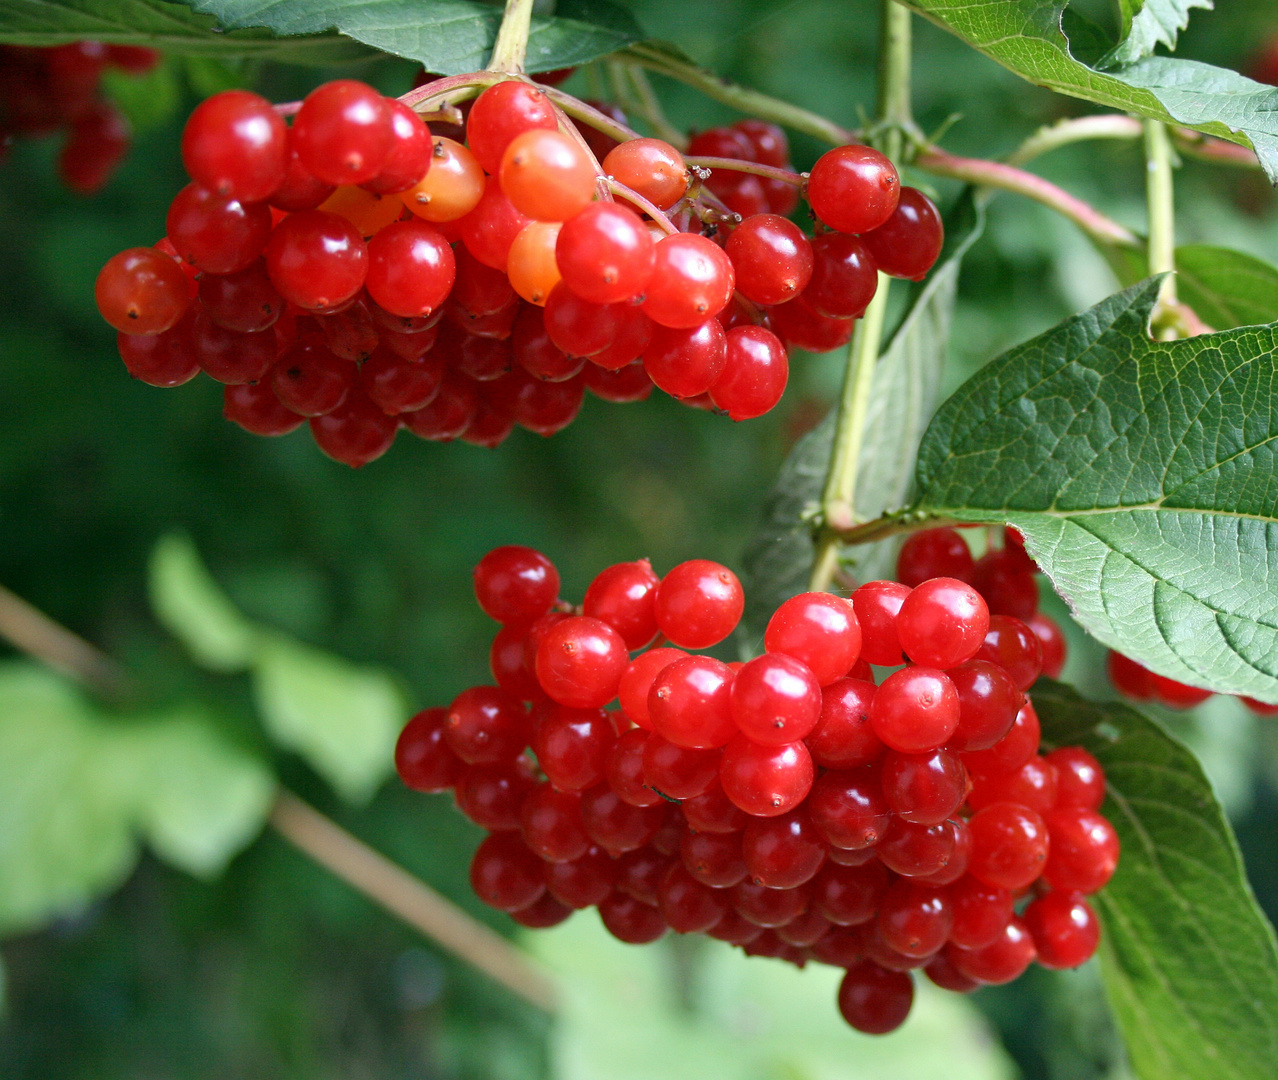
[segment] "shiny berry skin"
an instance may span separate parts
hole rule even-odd
[[[511,912],[529,907],[541,897],[545,890],[541,860],[525,845],[517,834],[509,832],[491,834],[479,845],[472,859],[470,869],[470,882],[473,890],[480,900],[496,909]]]
[[[861,654],[861,630],[851,602],[828,593],[808,592],[788,599],[773,613],[765,631],[764,644],[768,652],[786,654],[804,662],[822,687],[827,686],[844,677]]]
[[[861,866],[845,866],[827,862],[813,882],[813,904],[825,918],[836,925],[847,926],[863,924],[873,919],[879,908],[880,901],[891,883],[890,874],[881,862],[873,860]]]
[[[742,857],[751,878],[756,884],[778,889],[793,889],[811,880],[820,869],[825,859],[826,846],[823,837],[805,810],[801,808],[783,815],[752,820],[745,828],[741,840]]]
[[[816,726],[805,739],[815,763],[827,769],[845,769],[873,763],[883,755],[885,747],[875,732],[869,718],[869,707],[876,690],[873,684],[857,679],[839,679],[823,689],[821,713]]]
[[[441,306],[451,291],[455,276],[455,262],[451,246],[439,231],[428,223],[412,220],[391,223],[369,241],[366,286],[370,295],[378,305],[391,314],[409,318],[428,316]]]
[[[176,260],[152,248],[137,247],[119,252],[106,263],[96,279],[95,298],[99,312],[108,323],[123,334],[150,336],[158,335],[174,327],[187,309],[190,297],[187,277]]]
[[[999,665],[977,658],[946,672],[959,696],[959,723],[949,743],[951,748],[958,751],[986,750],[992,747],[1009,733],[1025,697],[1008,673]]]
[[[983,596],[990,612],[1028,620],[1037,610],[1039,596],[1034,571],[1024,567],[1024,553],[1004,548],[988,552],[975,562],[970,579],[972,586]]]
[[[557,599],[560,582],[558,571],[546,556],[528,547],[511,545],[496,548],[486,554],[477,565],[473,573],[475,594],[480,607],[490,617],[503,624],[532,622],[547,612]]]
[[[664,824],[668,810],[665,804],[640,808],[623,800],[605,783],[586,790],[582,796],[581,807],[582,817],[586,830],[592,841],[613,855],[640,849],[651,841]]]
[[[944,243],[944,231],[941,217],[934,203],[918,189],[906,186],[901,188],[897,207],[884,223],[861,238],[881,271],[890,276],[918,281],[925,277],[936,261]]]
[[[701,933],[710,929],[722,919],[728,910],[728,903],[725,894],[702,883],[692,876],[680,861],[673,864],[666,872],[658,886],[658,906],[667,923],[676,933]]]
[[[612,627],[596,619],[581,616],[566,619],[550,628],[539,645],[535,664],[538,680],[547,694],[558,703],[576,708],[598,708],[615,698],[620,679],[629,662],[625,642]]]
[[[666,574],[657,589],[655,610],[658,627],[673,644],[688,649],[703,649],[722,641],[735,629],[744,609],[744,593],[740,582],[733,572],[720,564],[704,560],[691,560],[678,565]]]
[[[655,245],[653,266],[642,309],[658,325],[678,329],[693,328],[714,317],[727,306],[735,286],[735,277],[731,262],[723,250],[711,241],[696,234],[680,233],[666,236]]]
[[[377,175],[361,185],[365,190],[382,195],[402,193],[418,184],[427,173],[432,162],[434,147],[433,138],[428,127],[412,109],[397,99],[387,98],[386,104],[390,111],[392,139],[390,148]]]
[[[495,175],[499,172],[502,157],[511,141],[522,133],[536,129],[555,130],[558,126],[554,109],[544,91],[516,79],[492,85],[476,98],[467,117],[467,140],[471,151],[485,172]]]
[[[892,581],[871,581],[862,585],[853,592],[852,604],[862,632],[861,658],[871,664],[886,666],[896,666],[904,662],[896,627],[896,619],[902,605],[911,592],[908,586]]]
[[[731,688],[731,717],[737,729],[753,742],[765,745],[779,745],[804,739],[814,728],[821,714],[822,698],[820,686],[811,671],[803,662],[783,653],[768,653],[747,662],[737,672]]]
[[[975,659],[992,663],[1004,669],[1019,690],[1028,690],[1043,669],[1043,651],[1040,638],[1025,622],[1009,616],[991,615],[989,628]]]
[[[478,686],[461,692],[450,705],[444,731],[448,746],[467,764],[499,764],[513,760],[527,747],[528,733],[527,717],[522,704],[498,687]]]
[[[553,288],[544,305],[544,328],[551,341],[567,355],[575,357],[590,357],[602,352],[612,344],[620,326],[617,306],[596,304],[579,297],[562,281]]]
[[[560,902],[575,910],[600,904],[611,894],[617,874],[616,865],[608,855],[597,847],[592,846],[581,857],[570,861],[544,864],[544,875],[548,893]]]
[[[524,800],[534,785],[529,759],[521,757],[506,765],[479,765],[466,767],[464,774],[456,784],[455,797],[458,809],[472,822],[492,832],[511,830],[518,830],[521,826],[521,811]]]
[[[698,833],[723,834],[738,832],[745,826],[750,818],[727,797],[717,779],[699,796],[683,800],[681,809],[690,829]]]
[[[870,960],[865,960],[848,969],[838,989],[837,1004],[841,1015],[852,1028],[867,1034],[886,1034],[900,1027],[909,1014],[913,1002],[914,988],[911,976],[907,973],[887,970]]]
[[[616,878],[615,885],[618,892],[634,898],[642,903],[655,906],[657,902],[657,889],[661,879],[672,862],[672,858],[656,850],[652,845],[622,855],[616,861]]]
[[[922,753],[938,748],[949,739],[959,723],[959,698],[953,683],[940,671],[926,667],[907,667],[888,676],[876,692],[870,705],[869,714],[875,733],[891,749],[905,753]]]
[[[110,102],[94,102],[70,124],[69,136],[59,152],[57,167],[59,176],[67,187],[78,194],[93,195],[104,187],[126,155],[131,144],[130,129],[127,118]]]
[[[1003,739],[987,750],[963,753],[963,760],[969,771],[976,775],[1006,772],[1019,769],[1037,752],[1041,734],[1040,723],[1031,703],[1027,700],[1018,713],[1011,729]]]
[[[272,234],[270,209],[263,204],[243,204],[190,183],[175,196],[166,215],[166,235],[184,260],[205,272],[223,274],[246,268],[261,255]]]
[[[931,958],[923,969],[929,980],[938,987],[956,993],[970,993],[980,988],[981,984],[958,971],[943,951]]]
[[[671,396],[682,399],[694,398],[709,391],[726,369],[727,355],[727,339],[721,324],[712,318],[692,328],[678,330],[657,325],[643,353],[644,368],[654,384]]]
[[[876,850],[879,860],[891,870],[902,876],[924,878],[934,875],[945,868],[955,853],[958,831],[950,821],[928,826],[903,821],[894,816]]]
[[[653,727],[662,737],[678,746],[696,749],[708,749],[723,746],[738,733],[731,705],[736,685],[732,671],[725,663],[708,656],[688,656],[663,667],[652,683],[648,698],[648,714]]]
[[[606,780],[611,789],[624,801],[633,806],[643,807],[655,805],[662,802],[661,797],[646,786],[643,765],[643,755],[648,739],[648,732],[641,728],[632,728],[621,733],[609,751],[606,767]]]
[[[1000,985],[1016,980],[1036,958],[1035,944],[1029,930],[1021,919],[1013,915],[994,942],[977,949],[962,949],[952,944],[947,947],[944,955],[960,973],[984,985]]]
[[[202,102],[193,110],[184,127],[181,144],[183,166],[197,184],[224,197],[246,202],[257,202],[269,198],[284,180],[289,158],[288,131],[283,119],[266,99],[244,90],[228,90],[216,94]]]
[[[598,574],[586,591],[583,601],[583,614],[608,623],[622,636],[628,650],[640,649],[650,643],[657,633],[654,603],[659,579],[646,558],[635,562],[615,564]]]
[[[641,902],[619,892],[615,892],[598,905],[601,921],[612,936],[628,944],[647,944],[657,940],[669,929],[664,917],[656,907]]]
[[[807,199],[817,217],[829,227],[843,233],[861,234],[882,226],[897,208],[900,192],[899,176],[893,164],[882,154],[868,146],[848,145],[829,150],[816,163],[810,173],[807,188]]]
[[[653,733],[644,748],[644,776],[648,786],[670,799],[684,799],[696,797],[709,789],[719,773],[721,756],[719,750],[705,750],[680,747]]]
[[[611,341],[605,348],[590,356],[591,363],[610,372],[620,372],[638,361],[647,347],[655,328],[653,323],[637,307],[627,304],[609,306],[615,327]],[[645,384],[649,390],[652,383],[643,372]],[[601,372],[587,373],[599,377]]]
[[[427,356],[417,361],[403,361],[388,349],[379,347],[361,366],[359,376],[360,384],[370,399],[389,416],[422,409],[433,400],[442,385],[446,365],[442,355]]]
[[[634,362],[617,370],[607,370],[588,364],[582,373],[587,387],[593,395],[605,401],[618,404],[645,401],[651,394],[654,385],[644,369],[642,362]]]
[[[372,180],[379,174],[395,140],[391,110],[386,99],[373,88],[357,80],[335,80],[322,85],[307,95],[294,119],[292,130],[294,147],[301,163],[317,180],[336,185],[360,184]]]
[[[1055,767],[1036,754],[1017,770],[1001,773],[978,775],[968,798],[969,807],[975,811],[998,802],[1012,802],[1045,815],[1056,804],[1058,781]]]
[[[573,909],[557,900],[546,891],[537,901],[525,908],[509,913],[510,918],[519,925],[534,929],[546,929],[560,924],[573,914]]]
[[[1059,677],[1065,664],[1067,653],[1066,639],[1060,626],[1054,619],[1040,612],[1036,612],[1028,621],[1029,626],[1039,640],[1042,650],[1042,674],[1053,679]]]
[[[1052,892],[1032,902],[1025,910],[1023,919],[1034,941],[1038,963],[1044,967],[1057,970],[1075,968],[1086,962],[1095,952],[1099,943],[1100,931],[1099,920],[1090,906],[1081,896],[1063,892]]]
[[[393,443],[399,426],[396,418],[388,416],[357,387],[339,407],[324,415],[310,418],[309,424],[315,443],[325,455],[338,462],[354,468],[361,467],[384,455]]]
[[[494,637],[489,654],[490,668],[497,686],[525,703],[541,699],[541,689],[524,662],[524,650],[527,627],[518,624],[502,627]]]
[[[759,817],[772,817],[786,813],[801,803],[813,786],[814,768],[808,749],[801,741],[777,746],[762,746],[753,743],[743,736],[736,736],[724,749],[718,777],[725,793],[731,801],[747,813]]]
[[[1151,672],[1135,661],[1118,652],[1111,650],[1107,653],[1106,666],[1108,677],[1115,688],[1127,698],[1137,701],[1149,700],[1152,696]]]
[[[281,356],[271,371],[269,381],[280,402],[295,413],[310,417],[326,415],[343,404],[353,387],[357,370],[354,365],[337,357],[320,341],[313,339],[301,339]]]
[[[287,434],[300,426],[304,419],[281,404],[268,383],[264,381],[256,384],[230,385],[223,387],[223,417],[237,424],[245,430],[257,435],[271,437]]]
[[[969,874],[965,874],[948,886],[947,892],[953,917],[949,938],[956,946],[966,949],[981,948],[997,940],[1014,914],[1014,896],[1011,890],[998,886],[988,885]]]
[[[786,303],[767,310],[773,330],[789,348],[796,348],[815,353],[823,353],[845,346],[850,342],[856,323],[856,319],[835,319],[820,314],[805,301],[802,295]]]
[[[265,248],[266,263],[271,282],[284,298],[307,310],[320,311],[336,307],[355,296],[363,286],[367,274],[368,256],[366,245],[358,230],[345,219],[325,211],[313,210],[290,214],[275,227]]]
[[[447,744],[443,734],[448,712],[440,707],[421,711],[408,721],[398,738],[395,750],[395,764],[397,772],[405,785],[415,790],[426,792],[440,792],[452,789],[463,776],[466,766]]]
[[[788,382],[789,370],[788,355],[784,345],[771,331],[759,326],[735,326],[726,332],[724,367],[707,390],[715,406],[737,421],[755,418],[768,412],[781,400]]]
[[[1154,699],[1165,706],[1175,709],[1185,709],[1194,707],[1213,695],[1211,691],[1181,683],[1151,671],[1149,675],[1149,684],[1151,693]]]
[[[455,221],[467,215],[478,203],[485,189],[485,180],[483,171],[471,152],[460,143],[448,138],[434,137],[431,164],[424,177],[409,189],[399,194],[400,201],[416,216],[430,222],[443,223]]]
[[[1046,826],[1052,845],[1042,877],[1053,889],[1089,895],[1104,887],[1113,874],[1118,862],[1120,845],[1117,833],[1106,819],[1094,811],[1067,807],[1054,810],[1046,815]]]
[[[613,202],[598,202],[590,205],[563,224],[556,243],[556,259],[565,283],[581,298],[596,304],[609,304],[631,299],[644,290],[653,274],[657,249],[647,228],[634,211]],[[691,326],[704,321],[698,318]]]
[[[884,836],[891,820],[891,812],[883,793],[876,770],[862,769],[832,770],[818,777],[812,786],[807,806],[812,819],[831,847],[852,850],[872,849]]]
[[[264,331],[274,325],[284,309],[284,301],[270,281],[264,260],[258,259],[247,267],[234,273],[225,275],[202,274],[199,283],[199,298],[202,309],[214,323],[229,330],[243,333]]]
[[[806,289],[813,272],[813,245],[798,227],[785,218],[774,214],[758,214],[747,218],[733,231],[725,246],[725,251],[734,267],[736,287],[751,302],[764,306],[778,305],[796,297]]]
[[[224,384],[246,384],[261,381],[276,360],[277,346],[275,335],[268,332],[242,333],[228,330],[214,323],[201,309],[192,321],[190,329],[192,346],[202,370],[215,380]]]
[[[595,174],[593,166],[575,139],[556,130],[533,129],[517,135],[507,146],[503,154],[498,174],[502,190],[520,212],[537,221],[566,221],[583,211],[590,203],[595,193]]]
[[[911,534],[903,544],[897,559],[897,580],[912,588],[931,578],[946,577],[966,581],[970,576],[975,562],[967,543],[957,530],[950,528],[933,528]]]
[[[906,655],[916,663],[940,669],[955,667],[973,658],[981,646],[988,628],[989,613],[984,601],[972,586],[953,578],[935,578],[916,587],[902,603],[896,622],[897,636]]]
[[[810,281],[803,293],[804,302],[819,314],[832,319],[859,318],[873,298],[878,288],[877,268],[859,238],[840,233],[827,233],[812,240],[813,268]]]
[[[551,292],[561,279],[554,252],[560,226],[559,222],[546,222],[534,220],[524,227],[516,236],[510,247],[507,258],[507,272],[510,284],[522,299],[539,306],[544,305]],[[542,335],[550,345],[543,328]],[[539,378],[543,376],[533,371]]]
[[[1059,807],[1073,807],[1098,812],[1105,796],[1105,777],[1102,767],[1095,757],[1081,747],[1061,747],[1047,755],[1046,762],[1055,769],[1057,778],[1055,805]]]
[[[810,908],[807,912],[781,927],[774,929],[776,937],[787,944],[806,950],[827,935],[834,928],[832,923],[814,908]]]
[[[882,790],[891,810],[903,820],[924,825],[938,824],[952,816],[964,801],[967,777],[963,766],[956,755],[943,748],[926,753],[906,754],[890,751],[884,756],[880,771]]]
[[[969,872],[984,884],[1016,890],[1028,885],[1042,874],[1048,859],[1048,829],[1039,813],[1018,804],[1005,802],[990,805],[977,812],[969,821],[973,842],[973,847],[969,863]]]
[[[269,204],[276,209],[292,212],[316,209],[336,191],[336,185],[327,184],[311,175],[297,157],[291,128],[288,132],[288,153],[284,179],[269,198]]]
[[[682,156],[676,148],[661,140],[653,138],[639,138],[623,142],[608,152],[601,162],[602,172],[624,185],[662,210],[670,209],[684,194],[688,186],[688,171]]]
[[[894,882],[881,899],[876,922],[876,930],[881,941],[889,947],[908,957],[919,959],[930,957],[944,946],[950,932],[953,916],[946,891],[903,878]]]
[[[648,694],[659,672],[666,666],[687,655],[683,650],[662,647],[651,650],[632,660],[623,674],[618,687],[618,698],[625,716],[642,729],[653,730],[648,703]]]
[[[750,923],[762,927],[774,928],[788,924],[808,910],[810,902],[809,889],[805,886],[787,890],[770,889],[745,879],[731,889],[730,900],[735,911]]]
[[[439,441],[450,441],[459,437],[468,430],[477,412],[479,384],[452,371],[446,370],[440,390],[428,405],[422,409],[401,414],[401,422],[417,437]]]
[[[582,819],[580,793],[559,791],[548,783],[540,783],[527,795],[521,809],[521,825],[523,842],[539,857],[549,862],[573,861],[585,854],[591,844]]]
[[[537,725],[531,742],[539,764],[549,780],[558,790],[580,792],[605,780],[609,757],[617,736],[608,713],[596,708],[571,708],[559,706],[551,709]]]
[[[957,881],[966,874],[972,847],[972,836],[966,820],[958,816],[953,816],[943,824],[953,836],[953,849],[944,866],[928,874],[917,877],[920,882],[935,886],[947,886]]]
[[[504,194],[496,181],[490,179],[480,199],[472,210],[458,221],[457,229],[468,251],[481,263],[497,270],[505,271],[514,240],[531,219],[517,210]]]

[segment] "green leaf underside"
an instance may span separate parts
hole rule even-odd
[[[257,833],[267,813],[276,785],[266,765],[228,741],[198,710],[188,709],[131,721],[100,716],[76,690],[59,677],[22,661],[0,666],[0,934],[30,929],[56,915],[72,912],[123,880],[136,861],[138,836],[146,838],[159,856],[192,873],[214,874]]]
[[[867,520],[903,504],[909,495],[914,467],[913,449],[936,404],[961,258],[983,229],[983,214],[970,192],[966,192],[946,223],[946,248],[926,282],[915,287],[911,305],[877,364],[858,472],[857,511]],[[806,590],[815,555],[810,517],[819,508],[829,464],[837,410],[832,410],[819,425],[799,440],[784,461],[763,508],[763,521],[743,555],[747,609],[743,621],[744,645],[754,652],[770,614],[787,598]],[[867,580],[891,571],[898,544],[891,540],[853,550],[857,576]]]
[[[366,59],[374,55],[366,46],[335,33],[281,39],[268,31],[256,29],[227,32],[217,29],[214,20],[191,11],[186,5],[155,0],[0,0],[0,42],[29,46],[46,47],[86,39],[111,43],[151,46],[175,55],[267,58],[287,63],[323,65]]]
[[[1103,811],[1119,832],[1123,852],[1114,879],[1093,901],[1103,921],[1101,970],[1136,1073],[1144,1080],[1269,1080],[1278,1057],[1278,955],[1273,930],[1259,909],[1247,881],[1234,837],[1201,769],[1191,752],[1138,712],[1123,704],[1093,704],[1061,684],[1039,683],[1032,692],[1046,746],[1081,745],[1102,761],[1110,792]]]
[[[1173,679],[1278,702],[1278,485],[1274,479],[1274,451],[1278,434],[1278,392],[1274,371],[1275,327],[1247,327],[1170,343],[1150,341],[1145,329],[1160,283],[1153,278],[1120,293],[992,361],[940,407],[923,440],[919,455],[917,511],[966,521],[1012,523],[1025,535],[1028,548],[1086,629],[1103,642]]]
[[[1271,182],[1278,182],[1278,89],[1261,84],[1232,71],[1193,61],[1151,56],[1101,70],[1075,58],[1078,51],[1095,52],[1094,34],[1067,10],[1064,0],[901,0],[908,7],[930,19],[1027,80],[1065,94],[1156,119],[1178,123],[1212,135],[1252,145]],[[1073,43],[1062,28],[1062,17],[1074,35]]]
[[[1124,41],[1109,54],[1108,60],[1115,63],[1128,63],[1152,54],[1159,44],[1174,50],[1179,33],[1187,27],[1192,9],[1212,9],[1214,0],[1122,0],[1118,0],[1124,27]]]
[[[1193,245],[1177,248],[1175,255],[1178,294],[1181,300],[1191,306],[1201,319],[1214,329],[1221,330],[1244,326],[1278,322],[1278,268],[1256,257],[1229,249],[1205,245]]]
[[[464,0],[434,0],[428,5],[415,0],[184,0],[194,11],[215,16],[227,28],[263,27],[281,35],[305,35],[334,30],[373,48],[421,62],[428,70],[445,76],[479,70],[488,62],[501,20],[501,7]],[[556,5],[556,17],[533,17],[525,62],[529,71],[543,71],[585,63],[630,44],[643,36],[628,11],[608,0],[567,0]]]

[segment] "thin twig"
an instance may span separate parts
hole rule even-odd
[[[712,170],[724,170],[738,172],[777,180],[802,189],[807,181],[806,175],[780,168],[741,159],[711,156],[685,157],[685,164]]]
[[[268,820],[275,830],[316,862],[391,913],[485,973],[530,1004],[546,1012],[555,1012],[558,996],[556,984],[522,952],[502,937],[287,790],[281,790]]]
[[[0,586],[0,635],[21,651],[82,682],[95,691],[109,697],[117,696],[127,687],[128,679],[122,668],[110,657],[90,643],[56,622],[5,587]]]
[[[1028,138],[1010,155],[1005,159],[1007,165],[1020,166],[1043,154],[1063,146],[1084,140],[1107,139],[1134,140],[1142,136],[1142,124],[1138,119],[1122,114],[1098,114],[1066,119],[1042,127]]]

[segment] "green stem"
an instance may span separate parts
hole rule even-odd
[[[684,157],[685,163],[691,167],[698,167],[713,170],[725,170],[739,172],[777,180],[802,189],[806,184],[806,174],[801,174],[788,170],[744,160],[707,156]]]
[[[1052,125],[1045,125],[1023,142],[1018,149],[1006,158],[1006,164],[1014,166],[1020,166],[1041,155],[1066,145],[1085,140],[1106,139],[1129,140],[1139,138],[1142,133],[1141,121],[1133,117],[1119,114],[1103,114],[1062,120]]]
[[[1177,303],[1175,276],[1175,224],[1171,144],[1166,126],[1155,120],[1145,120],[1146,184],[1149,225],[1148,254],[1150,274],[1168,273],[1162,285],[1157,306],[1151,321],[1157,335],[1162,338],[1179,336],[1174,327],[1166,325],[1167,317],[1175,311]]]
[[[512,74],[523,74],[533,6],[533,0],[507,0],[491,59],[487,70]]]
[[[894,161],[902,159],[903,133],[914,128],[911,106],[911,59],[912,51],[911,12],[891,0],[882,0],[881,9],[878,78],[878,118],[881,124],[890,125],[885,133],[883,151]]]
[[[873,379],[879,356],[891,279],[880,273],[876,294],[858,323],[849,350],[849,360],[839,405],[831,457],[822,499],[822,530],[817,543],[817,552],[810,582],[811,591],[823,591],[829,586],[838,568],[838,552],[841,534],[857,525],[855,502],[857,476]]]
[[[769,121],[809,135],[819,140],[835,145],[856,141],[858,133],[835,124],[818,114],[765,94],[738,85],[652,46],[637,43],[616,54],[618,58],[692,86],[708,96],[752,117]]]

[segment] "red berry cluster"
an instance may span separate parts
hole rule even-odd
[[[1184,684],[1153,672],[1129,657],[1112,650],[1107,655],[1107,672],[1113,686],[1128,699],[1139,702],[1153,702],[1172,709],[1187,709],[1195,707],[1213,696],[1213,691]],[[1278,717],[1278,704],[1266,703],[1241,694],[1238,698],[1251,713],[1263,717]]]
[[[842,147],[821,158],[807,186],[813,210],[833,231],[809,241],[798,227],[773,212],[740,216],[709,205],[677,149],[660,140],[636,138],[620,143],[577,129],[537,85],[514,78],[488,87],[467,109],[461,142],[432,132],[407,105],[350,79],[324,84],[302,101],[290,126],[269,101],[244,91],[227,91],[203,102],[188,119],[181,147],[192,183],[172,201],[163,242],[115,255],[97,279],[98,309],[119,332],[119,352],[132,375],[156,386],[178,386],[203,371],[224,384],[224,415],[257,435],[282,435],[308,420],[319,447],[335,459],[359,466],[385,453],[401,425],[423,438],[496,446],[518,425],[547,436],[573,420],[588,389],[608,401],[640,401],[656,386],[689,404],[722,410],[738,421],[764,414],[781,398],[788,376],[788,356],[780,336],[811,349],[832,347],[816,330],[833,325],[842,339],[874,293],[877,267],[906,276],[926,274],[940,247],[940,221],[930,201],[900,186],[892,163],[868,147]],[[772,125],[747,121],[710,146],[708,131],[693,140],[743,161],[789,164],[784,134]],[[771,177],[767,207],[793,209],[800,176],[790,185]],[[762,186],[746,173],[731,198]]]
[[[88,195],[101,189],[127,153],[130,143],[129,123],[101,93],[99,83],[103,71],[110,67],[134,74],[144,74],[156,66],[161,55],[153,49],[82,41],[50,48],[0,46],[0,159],[5,155],[15,136],[45,136],[64,129],[69,133],[58,157],[58,171],[64,183],[76,193]]]
[[[867,582],[847,600],[825,593],[804,593],[781,604],[766,627],[763,656],[730,664],[698,652],[732,633],[743,611],[744,591],[730,569],[709,561],[686,561],[660,579],[646,560],[610,566],[597,576],[575,610],[558,599],[559,575],[546,556],[525,547],[501,547],[484,556],[474,574],[482,610],[502,624],[489,653],[495,685],[468,688],[446,708],[428,709],[411,718],[397,743],[396,766],[406,785],[421,791],[452,791],[462,813],[490,832],[473,857],[470,880],[479,897],[527,927],[549,927],[592,905],[611,934],[628,943],[651,942],[666,932],[704,933],[758,955],[845,968],[838,1005],[850,1025],[870,1033],[890,1032],[906,1018],[913,996],[912,970],[921,968],[941,987],[964,992],[1017,978],[1034,959],[1049,968],[1075,967],[1093,954],[1099,922],[1084,897],[1106,885],[1118,862],[1118,835],[1098,811],[1106,788],[1100,764],[1080,747],[1039,755],[1039,722],[1025,692],[1039,674],[1041,651],[1036,636],[1001,632],[977,591],[955,578]],[[894,669],[879,681],[871,666]]]

